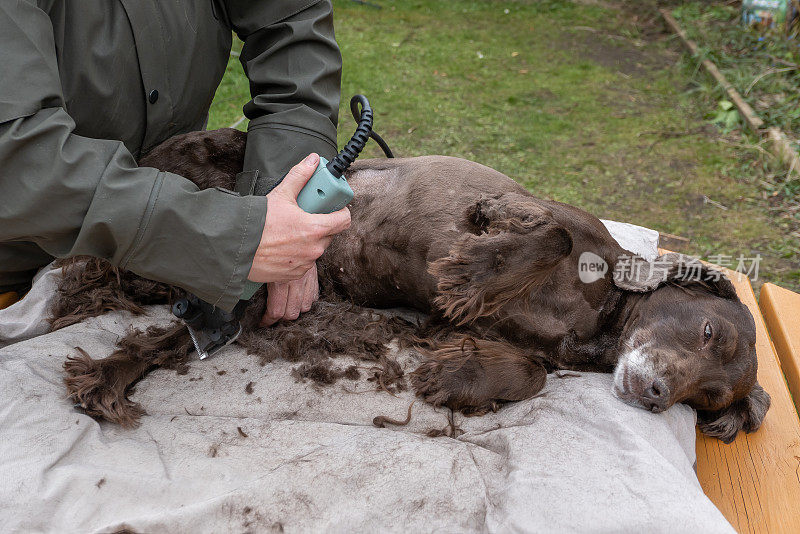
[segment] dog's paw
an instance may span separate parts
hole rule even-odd
[[[427,402],[435,406],[447,405],[452,395],[449,385],[451,381],[443,374],[443,366],[440,362],[433,360],[427,360],[416,369],[411,375],[411,381],[417,395],[421,397]]]
[[[429,359],[422,364],[411,374],[411,382],[418,396],[422,397],[425,401],[435,406],[444,406],[459,411],[468,416],[477,416],[497,411],[501,405],[499,401],[492,399],[478,398],[475,394],[475,373],[470,362],[464,362],[457,368],[435,359]]]
[[[771,404],[771,397],[757,382],[745,398],[735,402],[725,409],[712,412],[699,410],[697,414],[699,428],[705,435],[717,438],[727,444],[731,443],[736,437],[739,431],[749,433],[758,430]]]
[[[115,370],[113,364],[91,358],[84,350],[76,347],[80,356],[70,357],[64,362],[65,377],[64,381],[70,399],[83,409],[86,414],[99,419],[104,419],[118,424],[124,427],[131,428],[138,426],[140,417],[145,413],[141,406],[127,398],[125,388],[126,384],[119,386],[120,381],[115,380]]]

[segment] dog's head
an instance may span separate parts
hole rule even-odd
[[[623,289],[645,293],[634,307],[620,340],[619,358],[614,374],[614,393],[624,401],[654,412],[662,412],[679,401],[697,409],[701,431],[728,443],[734,439],[739,430],[750,432],[758,429],[770,403],[770,397],[756,382],[757,361],[755,348],[756,334],[754,320],[748,309],[739,300],[732,284],[722,273],[681,255],[668,254],[649,264],[639,265],[644,272],[615,275],[615,283]],[[654,271],[658,262],[664,267],[661,276]]]

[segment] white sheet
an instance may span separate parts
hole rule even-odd
[[[587,374],[575,379],[550,377],[543,396],[504,407],[498,413],[478,418],[455,417],[464,434],[454,438],[428,438],[426,431],[446,426],[446,412],[416,402],[410,426],[378,429],[370,423],[377,414],[403,420],[414,395],[408,392],[397,397],[374,391],[373,383],[344,381],[325,388],[295,381],[290,374],[293,363],[278,361],[262,366],[234,346],[205,362],[194,361],[187,376],[158,369],[138,385],[134,398],[149,410],[140,427],[132,431],[96,421],[75,411],[66,398],[61,373],[62,360],[79,345],[95,356],[107,354],[128,325],[169,321],[165,308],[154,307],[148,319],[114,313],[0,349],[0,532],[111,532],[125,526],[137,532],[373,532],[388,531],[433,532],[673,532],[677,531],[732,532],[732,528],[703,494],[694,473],[694,412],[681,404],[657,415],[625,405],[611,395],[611,375]],[[405,352],[397,357],[408,372],[416,366],[415,355]],[[250,381],[254,384],[251,395],[244,390]]]

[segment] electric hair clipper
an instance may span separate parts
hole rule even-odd
[[[327,214],[342,209],[352,200],[354,194],[343,174],[360,154],[370,137],[380,145],[387,157],[394,157],[391,151],[382,138],[372,131],[373,112],[365,95],[355,95],[350,102],[351,111],[358,125],[355,133],[339,154],[330,161],[322,157],[314,173],[297,197],[299,207],[309,213]],[[174,303],[172,313],[186,324],[196,350],[202,361],[236,340],[242,331],[240,319],[249,300],[263,284],[247,281],[239,303],[230,314],[191,295]]]

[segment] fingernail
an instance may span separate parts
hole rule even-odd
[[[312,153],[305,159],[305,163],[310,167],[316,167],[318,163],[319,159],[319,158],[318,154],[314,153]]]

